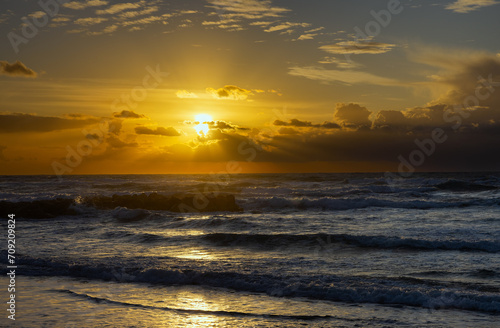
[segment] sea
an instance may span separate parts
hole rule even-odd
[[[353,174],[115,175],[65,176],[61,179],[51,176],[0,176],[0,204],[2,219],[0,262],[1,315],[0,327],[347,327],[500,327],[500,173],[415,173],[405,178],[388,180],[383,173]],[[193,195],[196,201],[180,211],[163,210],[131,201],[105,208],[91,205],[86,199],[126,199],[130,195],[139,195],[129,198]],[[202,205],[207,196],[233,195],[238,209],[206,211]],[[10,304],[8,254],[15,256],[15,320],[8,319]],[[67,211],[56,212],[44,209],[44,204],[57,199],[71,202]],[[8,231],[8,214],[15,214],[15,231]],[[15,235],[15,254],[7,245]]]

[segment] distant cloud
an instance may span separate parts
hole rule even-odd
[[[273,23],[269,21],[257,21],[255,22],[251,22],[250,25],[255,26],[267,26]]]
[[[211,5],[209,6],[213,8],[221,15],[229,13],[241,17],[251,19],[259,19],[267,17],[279,17],[283,14],[290,11],[290,9],[274,6],[270,0],[247,0],[243,1],[225,0],[207,0]]]
[[[87,18],[80,18],[74,21],[75,24],[79,25],[88,26],[98,24],[106,21],[109,20],[105,18],[89,17]]]
[[[165,128],[163,127],[157,127],[156,129],[152,129],[144,126],[139,126],[135,128],[135,130],[136,134],[147,135],[169,136],[179,136],[182,134],[172,127]]]
[[[150,14],[159,10],[159,7],[157,6],[152,6],[143,10],[135,11],[127,11],[119,14],[118,17],[122,19],[135,18],[133,17],[141,16],[145,15]]]
[[[6,61],[0,61],[0,75],[18,76],[29,77],[33,78],[37,77],[37,73],[31,69],[25,66],[22,62],[18,61],[14,62],[15,63],[10,64]]]
[[[121,3],[112,5],[109,7],[105,9],[96,11],[96,14],[100,15],[107,14],[115,14],[125,10],[132,9],[136,9],[142,7],[145,3],[145,1],[137,1],[139,2],[131,3]]]
[[[332,54],[380,54],[388,52],[392,50],[395,46],[394,44],[382,43],[377,42],[351,41],[344,41],[329,45],[325,45],[318,48]]]
[[[349,128],[353,128],[358,129],[362,127],[370,127],[372,123],[369,118],[372,113],[368,109],[357,104],[351,103],[347,104],[341,103],[336,104],[336,112],[334,116],[335,120],[340,123],[344,127]]]
[[[337,129],[341,128],[338,124],[330,122],[325,122],[321,124],[314,124],[311,122],[307,121],[303,121],[296,119],[292,119],[288,122],[286,122],[279,120],[275,120],[272,125],[279,126],[292,127],[301,128],[305,128],[309,127],[329,129]]]
[[[361,65],[351,60],[350,61],[346,60],[340,60],[334,57],[325,57],[319,61],[318,62],[318,63],[323,64],[335,64],[338,68],[347,69],[357,68],[361,66]]]
[[[381,110],[377,115],[373,123],[373,127],[377,129],[389,129],[391,130],[399,128],[408,126],[410,124],[409,119],[405,116],[403,112],[399,111],[389,110]]]
[[[295,129],[287,127],[283,127],[278,130],[279,134],[286,135],[295,135],[300,134],[298,133],[300,132]]]
[[[303,34],[299,36],[296,40],[310,40],[315,39],[313,38],[319,34],[314,33],[310,33],[308,34]]]
[[[202,24],[203,26],[214,27],[231,31],[239,31],[245,29],[239,24],[235,23],[240,21],[239,20],[231,18],[229,19],[224,19],[212,21],[203,21]]]
[[[499,2],[495,0],[458,0],[445,6],[446,9],[451,10],[454,12],[459,13],[467,13],[481,9],[481,8],[497,4],[499,4]]]
[[[150,24],[155,22],[164,21],[165,21],[165,19],[171,15],[167,14],[164,14],[166,15],[158,16],[154,16],[144,17],[136,20],[130,21],[125,21],[120,24],[123,26],[142,25]]]
[[[215,121],[213,122],[208,122],[210,129],[230,130],[250,130],[247,128],[243,128],[233,124],[223,121]]]
[[[122,140],[118,137],[111,134],[108,134],[106,138],[106,144],[112,149],[120,149],[128,147],[137,147],[139,143],[133,142],[127,142]]]
[[[285,22],[274,26],[268,27],[270,28],[263,30],[266,32],[273,32],[278,31],[287,30],[291,29],[295,27],[308,27],[312,24],[304,23],[297,23],[289,22]]]
[[[219,99],[243,100],[247,99],[249,95],[253,95],[253,92],[251,90],[247,90],[233,85],[227,85],[222,88],[217,89],[209,88],[206,89],[207,93],[211,94],[214,98]]]
[[[74,1],[63,4],[63,6],[70,9],[79,10],[85,9],[89,7],[95,7],[107,5],[109,3],[108,1],[98,0],[88,0],[86,1]]]
[[[113,117],[118,118],[134,119],[135,118],[144,118],[147,116],[140,114],[138,114],[132,111],[124,110],[118,113],[118,112],[113,113]]]
[[[176,92],[176,96],[179,98],[183,99],[198,98],[198,96],[194,93],[190,92],[186,90],[180,90]]]
[[[49,117],[18,113],[0,114],[0,133],[44,132],[56,131],[60,130],[80,128],[99,122],[99,118],[79,115],[70,115],[66,117]]]
[[[288,70],[290,75],[304,77],[313,80],[332,82],[340,82],[350,84],[362,84],[385,85],[398,85],[397,81],[391,79],[378,76],[366,72],[350,70],[329,70],[318,67],[310,66],[308,67],[292,67]]]
[[[40,18],[48,14],[43,11],[37,11],[28,15],[30,17],[36,18]]]

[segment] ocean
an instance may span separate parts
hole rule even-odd
[[[52,176],[3,176],[0,180],[0,207],[3,217],[1,239],[1,285],[4,308],[0,326],[35,327],[500,327],[500,173],[416,173],[409,177],[389,184],[381,173],[361,174],[134,175],[65,176],[61,181]],[[8,318],[8,254],[8,214],[15,214],[15,322]]]

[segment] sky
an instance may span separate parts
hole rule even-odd
[[[0,174],[112,174],[343,172],[395,172],[403,178],[416,171],[498,171],[500,161],[500,0],[331,0],[247,0],[131,1],[93,0],[1,0],[0,5]]]

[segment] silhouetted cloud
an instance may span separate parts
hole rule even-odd
[[[283,127],[278,130],[278,131],[280,134],[289,135],[293,135],[300,134],[298,133],[300,132],[295,129],[287,127]]]
[[[341,126],[348,128],[353,128],[358,129],[362,127],[370,127],[372,123],[369,118],[371,112],[365,107],[361,107],[360,105],[352,103],[348,104],[340,103],[336,105],[336,111],[334,117],[336,121],[340,123]]]
[[[316,128],[335,129],[341,128],[338,124],[331,122],[325,122],[321,124],[314,124],[311,122],[307,121],[303,121],[296,119],[292,119],[288,122],[286,122],[279,120],[275,120],[272,125],[279,126],[297,127],[301,128],[312,127]]]
[[[133,111],[125,110],[122,111],[118,113],[118,112],[113,113],[113,117],[118,118],[133,119],[144,118],[147,116],[140,114],[138,114]]]
[[[215,121],[211,122],[208,122],[210,129],[232,130],[250,130],[247,128],[241,127],[237,125],[232,124],[224,121]]]
[[[400,111],[390,110],[392,111],[386,110],[381,110],[377,115],[373,123],[373,128],[384,129],[397,129],[402,127],[406,127],[409,123],[409,119]]]
[[[0,61],[0,75],[19,76],[29,77],[34,78],[37,76],[37,73],[31,69],[25,66],[22,62],[18,61],[14,62],[15,63],[10,64],[6,61]]]
[[[152,129],[144,126],[139,126],[135,128],[136,135],[137,134],[148,135],[169,136],[179,136],[182,134],[172,127],[165,128],[163,127],[157,127],[156,129]]]
[[[79,128],[99,122],[99,118],[84,116],[77,116],[73,117],[69,116],[64,118],[58,117],[52,117],[38,116],[30,114],[14,113],[12,114],[0,114],[0,133],[32,132],[45,132]]]
[[[118,137],[114,135],[110,134],[108,134],[106,138],[106,143],[108,146],[108,148],[112,148],[117,149],[129,147],[137,147],[139,143],[133,142],[127,142],[122,140]]]
[[[211,94],[214,98],[219,99],[243,100],[247,99],[249,95],[253,95],[252,91],[232,85],[227,85],[222,88],[217,89],[209,88],[206,89],[207,93]]]

